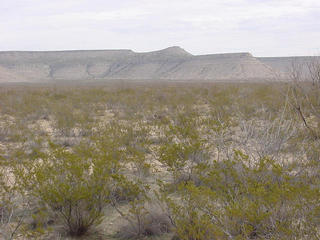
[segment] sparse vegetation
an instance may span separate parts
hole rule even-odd
[[[193,240],[230,239],[319,239],[320,194],[319,111],[319,84],[314,76],[311,83],[296,81],[292,84],[282,83],[205,83],[201,84],[181,83],[153,84],[106,84],[85,86],[57,85],[4,86],[0,88],[0,160],[1,164],[0,235],[6,239],[38,238],[43,239],[78,237],[92,238],[95,231],[101,233],[102,239],[162,239]]]

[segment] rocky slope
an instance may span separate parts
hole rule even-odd
[[[300,71],[303,78],[307,78],[309,76],[310,72],[308,66],[310,64],[313,62],[319,62],[320,64],[320,58],[316,56],[300,56],[298,57],[265,57],[257,58],[259,61],[269,66],[273,69],[278,73],[280,73],[282,78],[284,78],[288,77],[288,73],[289,73],[294,69],[298,70]]]
[[[283,60],[280,58],[255,58],[249,53],[240,53],[218,54],[194,56],[179,47],[171,47],[166,49],[158,51],[143,53],[137,53],[130,50],[57,51],[45,52],[0,52],[0,82],[50,82],[68,80],[79,81],[112,80],[120,79],[127,80],[217,80],[251,80],[274,79],[279,76],[285,77],[285,67],[290,63],[287,59]]]

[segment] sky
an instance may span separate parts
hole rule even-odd
[[[195,55],[215,53],[238,52],[249,52],[256,56],[292,56],[315,55],[320,53],[320,0],[0,0],[0,51],[17,50],[63,50],[86,49],[131,49],[137,52],[142,52],[158,50],[171,46],[178,46]]]

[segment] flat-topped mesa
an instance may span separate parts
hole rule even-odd
[[[134,54],[133,50],[128,50],[78,50],[56,51],[12,51],[0,52],[0,64],[6,64],[10,63],[14,64],[23,62],[24,64],[36,62],[43,63],[48,63],[66,61],[80,60],[100,58],[105,58],[109,59],[123,57],[127,57]]]
[[[195,56],[181,64],[168,75],[168,77],[176,80],[180,79],[199,80],[224,80],[222,81],[231,80],[242,80],[271,79],[273,76],[273,72],[270,67],[263,64],[249,53],[245,52],[239,53],[229,53],[215,54],[203,55]]]
[[[98,49],[96,50],[65,50],[45,51],[0,51],[0,55],[7,55],[5,54],[12,55],[54,55],[69,54],[69,55],[73,54],[77,54],[90,53],[94,54],[99,53],[133,53],[133,51],[129,49]]]
[[[299,70],[301,74],[301,77],[306,78],[310,77],[310,70],[308,65],[313,62],[320,63],[320,56],[294,56],[290,57],[261,57],[257,58],[258,60],[267,65],[268,65],[274,69],[285,74],[283,78],[289,78],[289,75],[285,73],[289,73],[293,71],[293,68],[297,68],[294,70]]]
[[[119,50],[81,50],[59,51],[12,51],[0,52],[0,82],[9,82],[13,81],[26,82],[49,82],[69,80],[77,81],[108,80],[114,80],[118,79],[129,80],[152,80],[156,81],[165,80],[188,80],[195,81],[208,80],[212,81],[219,80],[255,80],[274,79],[275,74],[281,76],[278,72],[285,71],[285,67],[289,64],[289,59],[273,58],[259,58],[253,57],[249,52],[231,53],[226,53],[203,55],[192,55],[179,46],[174,46],[160,50],[149,52],[136,52],[127,49]]]

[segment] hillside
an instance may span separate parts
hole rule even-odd
[[[293,70],[292,69],[292,68],[299,69],[304,77],[308,76],[309,73],[308,64],[316,59],[319,59],[319,57],[307,56],[296,56],[292,57],[263,57],[257,58],[259,61],[271,67],[276,71],[279,73],[282,73],[282,76],[285,77],[284,73],[285,74]]]
[[[98,80],[113,80],[117,79],[130,80],[223,80],[251,80],[274,79],[279,76],[285,79],[287,69],[291,62],[291,58],[255,58],[249,53],[239,53],[217,54],[195,56],[178,47],[171,47],[163,50],[143,53],[137,53],[130,50],[91,50],[69,51],[29,52],[18,51],[6,52],[0,52],[0,82],[50,82],[66,80],[72,80],[76,81],[81,80],[89,81]],[[301,58],[304,62],[307,58]]]

